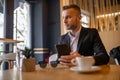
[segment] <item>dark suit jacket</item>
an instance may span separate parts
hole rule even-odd
[[[84,28],[82,27],[81,29],[79,38],[77,48],[78,53],[82,54],[80,55],[89,56],[94,56],[95,61],[95,65],[100,65],[107,64],[109,61],[109,57],[101,40],[97,30],[95,29],[88,28]],[[69,47],[70,49],[70,38],[67,32],[66,34],[61,36],[60,44],[67,44]]]

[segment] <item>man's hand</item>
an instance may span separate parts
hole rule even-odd
[[[81,55],[77,52],[71,52],[70,55],[61,56],[59,59],[60,64],[65,65],[71,67],[71,66],[75,66],[75,65],[71,63],[71,60],[76,57],[80,57]]]

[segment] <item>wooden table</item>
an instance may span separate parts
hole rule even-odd
[[[17,43],[23,42],[25,41],[19,40],[15,40],[7,38],[0,38],[0,42],[9,43],[10,44],[14,44],[15,48],[17,45]],[[18,50],[16,49],[13,51],[16,52]]]
[[[101,66],[100,65],[101,69],[99,72],[89,73],[85,74],[71,71],[68,67],[62,66],[59,65],[59,66],[55,68],[51,68],[49,64],[48,67],[43,69],[42,69],[38,66],[37,65],[36,71],[32,72],[23,72],[19,70],[15,69],[11,69],[2,71],[1,69],[0,74],[0,80],[120,80],[120,66],[116,65],[109,65],[111,66],[107,65]]]
[[[16,43],[25,42],[20,40],[15,40],[6,38],[0,38],[0,42],[11,43]]]

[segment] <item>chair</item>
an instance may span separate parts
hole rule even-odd
[[[8,62],[9,66],[9,69],[13,68],[14,64],[14,62],[16,59],[16,53],[10,53],[6,54],[0,55],[0,59],[4,62]]]
[[[2,62],[2,61],[1,59],[0,62],[0,66]]]
[[[120,46],[118,46],[116,47],[111,50],[110,51],[109,56],[110,54],[110,57],[114,58],[116,65],[120,65]]]
[[[0,71],[1,69],[2,59],[1,61],[0,59]]]

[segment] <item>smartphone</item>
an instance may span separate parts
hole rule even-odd
[[[56,48],[58,54],[58,58],[63,55],[69,55],[71,51],[67,44],[58,44],[57,43]]]

